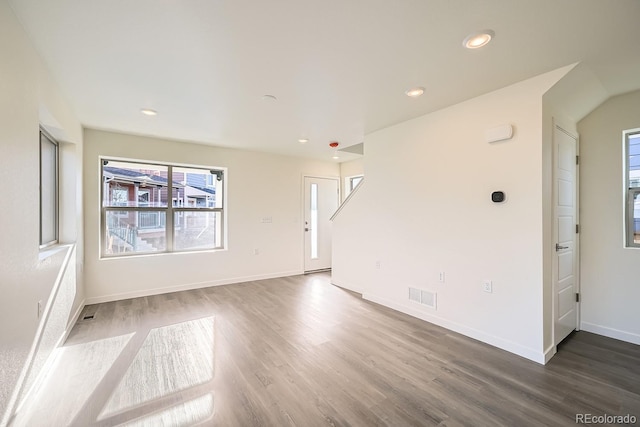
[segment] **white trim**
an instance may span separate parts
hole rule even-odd
[[[114,258],[125,258],[143,256],[158,256],[164,254],[189,253],[196,253],[228,250],[228,204],[227,200],[228,188],[228,178],[229,172],[227,167],[189,164],[151,160],[124,158],[116,156],[98,155],[98,193],[99,197],[98,210],[98,247],[99,261]],[[167,187],[172,194],[172,185],[170,185],[169,180],[173,181],[173,168],[187,168],[205,170],[214,170],[223,172],[222,185],[222,208],[203,208],[202,212],[221,212],[222,218],[222,247],[199,250],[195,249],[183,251],[173,249],[169,251],[167,246],[164,251],[138,254],[134,252],[127,255],[120,255],[106,256],[105,235],[106,225],[106,210],[114,206],[103,206],[104,190],[104,181],[103,181],[105,161],[140,164],[141,165],[163,166],[167,168]],[[162,208],[161,212],[165,212],[167,217],[166,231],[169,231],[169,225],[173,220],[168,217],[181,208],[173,206],[171,201],[167,199],[167,206]],[[145,211],[145,207],[138,206],[134,207],[127,206],[131,212],[141,209]]]
[[[147,164],[165,166],[170,166],[190,168],[203,169],[211,169],[225,171],[223,172],[227,173],[227,167],[206,165],[199,165],[187,163],[170,162],[159,160],[133,159],[135,158],[113,156],[105,155],[100,155],[98,156],[100,163],[103,160],[118,162],[135,163],[146,165]]]
[[[640,334],[633,333],[603,326],[587,322],[581,322],[581,329],[585,331],[600,335],[634,344],[640,345]]]
[[[233,284],[259,280],[263,280],[276,278],[293,276],[298,275],[302,275],[303,271],[299,270],[276,273],[232,278],[170,286],[161,288],[156,288],[101,296],[87,297],[84,304],[88,305],[115,301],[141,297],[150,296],[181,291]]]
[[[330,219],[333,222],[342,210],[346,205],[363,185],[364,183],[364,176],[362,176],[362,180],[361,181],[352,191],[348,193],[347,197],[340,203],[337,209]]]
[[[575,221],[578,227],[578,231],[575,235],[575,249],[576,253],[575,258],[575,291],[579,296],[576,305],[576,331],[580,330],[582,311],[581,296],[581,256],[582,252],[581,247],[581,233],[580,229],[581,225],[580,212],[580,160],[580,134],[576,131],[574,135],[576,142],[576,153],[577,159],[575,179],[576,196]]]
[[[556,222],[557,210],[556,202],[557,190],[556,186],[557,170],[556,136],[555,131],[557,130],[563,133],[575,141],[575,155],[579,157],[579,134],[568,130],[554,116],[552,119],[552,139],[551,143],[552,151],[551,223],[552,229],[552,244],[558,243],[558,231]],[[551,285],[552,321],[551,325],[552,339],[555,346],[559,343],[556,336],[557,302],[556,284],[557,282],[557,250],[552,249],[551,254],[552,258],[551,263]],[[574,286],[574,292],[580,294],[580,233],[574,234],[574,255],[573,264]],[[579,224],[580,218],[579,219],[580,204],[579,195],[580,175],[579,164],[576,164],[574,176],[574,189],[575,193],[574,220],[575,224]],[[575,330],[580,329],[581,303],[577,300],[575,304],[576,316]],[[572,125],[571,129],[576,129]]]
[[[622,186],[623,196],[623,207],[622,211],[623,215],[623,249],[640,249],[640,245],[631,244],[632,238],[631,231],[629,228],[629,223],[634,212],[631,212],[631,218],[629,210],[631,209],[629,197],[630,190],[633,190],[629,186],[629,148],[628,143],[630,135],[635,135],[640,134],[640,128],[636,128],[622,131],[622,148],[623,182]]]
[[[557,346],[555,345],[551,345],[544,353],[544,364],[548,363],[551,358],[557,353]]]
[[[542,352],[496,336],[488,334],[476,329],[444,319],[438,316],[418,310],[373,294],[365,293],[362,298],[377,303],[403,313],[442,327],[507,351],[543,365],[552,357],[546,353],[550,351]]]
[[[71,318],[63,335],[56,346],[57,347],[61,346],[65,342],[73,328],[77,322],[83,310],[86,305],[86,298],[80,304],[76,311]]]
[[[341,283],[336,282],[332,277],[331,284],[333,285],[350,291],[358,293],[362,295],[363,295],[363,290],[358,286],[354,285],[350,283],[340,282]]]
[[[52,245],[39,249],[38,260],[41,262],[53,256],[59,252],[68,248],[68,244],[61,244],[57,243],[57,244]]]
[[[342,185],[344,186],[342,193],[343,196],[344,194],[344,200],[342,200],[343,202],[347,200],[352,192],[359,186],[359,184],[351,190],[350,187],[351,181],[355,178],[360,178],[364,179],[364,173],[360,173],[354,175],[344,176]]]

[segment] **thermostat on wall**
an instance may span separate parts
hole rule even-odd
[[[494,191],[496,192],[492,192],[491,197],[492,202],[496,203],[500,203],[504,202],[506,197],[504,192],[500,191]]]

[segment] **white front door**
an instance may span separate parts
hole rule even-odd
[[[577,276],[577,239],[576,235],[577,213],[577,169],[576,165],[577,137],[570,134],[555,124],[553,137],[554,151],[554,196],[554,246],[553,275],[554,297],[554,341],[556,345],[578,327]]]
[[[337,209],[339,197],[339,179],[304,177],[304,271],[307,272],[331,268],[331,224],[330,219]]]

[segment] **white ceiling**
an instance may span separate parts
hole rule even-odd
[[[84,126],[233,147],[331,160],[332,151],[328,141],[340,140],[342,148],[363,142],[366,133],[424,114],[562,66],[581,61],[587,64],[611,96],[640,88],[640,1],[634,0],[142,0],[9,0],[12,6]],[[494,41],[480,50],[466,50],[461,41],[472,31],[491,28],[496,34]],[[408,98],[403,92],[412,86],[424,86],[427,92],[419,99]],[[156,117],[146,117],[138,111],[144,107],[159,111]],[[261,99],[266,94],[277,96],[277,102],[266,102]],[[311,140],[303,146],[296,141],[302,136]],[[340,161],[359,156],[345,153]]]

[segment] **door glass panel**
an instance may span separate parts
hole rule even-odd
[[[314,183],[311,184],[310,201],[310,212],[311,238],[310,242],[311,248],[311,259],[318,259],[318,194],[318,185]]]

